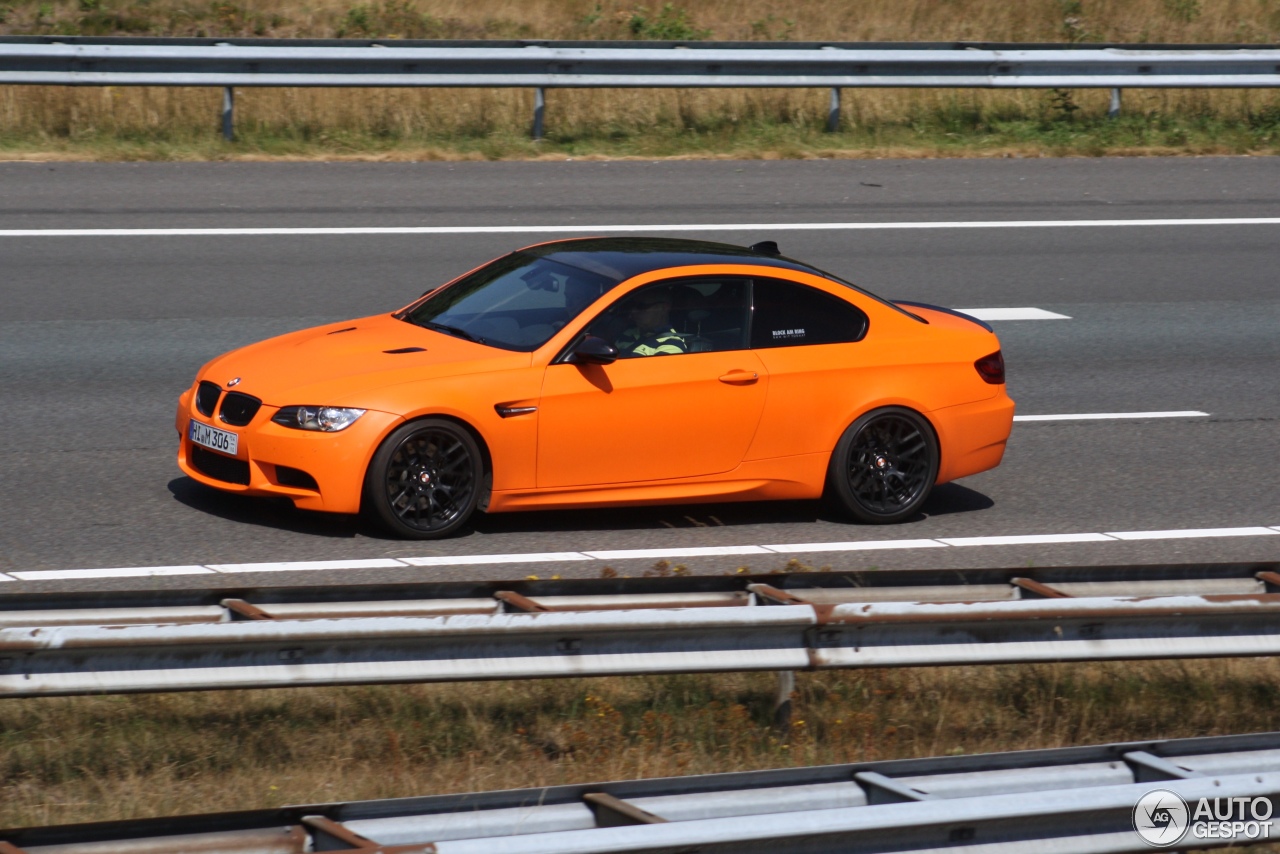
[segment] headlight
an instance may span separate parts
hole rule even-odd
[[[291,428],[327,432],[336,432],[347,428],[367,411],[362,409],[321,406],[287,406],[280,409],[271,420],[275,423]]]

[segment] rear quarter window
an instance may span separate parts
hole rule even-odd
[[[869,323],[867,315],[859,308],[837,297],[814,288],[796,283],[772,279],[758,279],[754,282],[751,329],[751,345],[753,349],[854,342],[861,340],[866,334]]]

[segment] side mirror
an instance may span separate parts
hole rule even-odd
[[[569,363],[607,365],[617,360],[619,352],[616,348],[600,337],[586,334],[570,351],[564,361]]]

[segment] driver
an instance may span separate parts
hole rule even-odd
[[[640,292],[629,307],[628,314],[630,325],[617,339],[616,346],[620,353],[629,356],[645,356],[687,353],[688,349],[685,339],[675,330],[670,321],[672,298],[669,288],[658,288]]]

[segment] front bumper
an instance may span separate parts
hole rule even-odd
[[[369,410],[347,429],[335,433],[311,432],[286,427],[270,422],[279,408],[263,405],[248,425],[236,428],[194,410],[193,394],[189,391],[180,398],[175,423],[180,437],[177,458],[180,469],[194,480],[222,491],[253,496],[286,497],[301,509],[354,514],[359,511],[364,477],[369,462],[380,441],[403,420],[397,415]],[[189,437],[189,425],[192,419],[238,435],[238,449],[234,457],[196,446]]]

